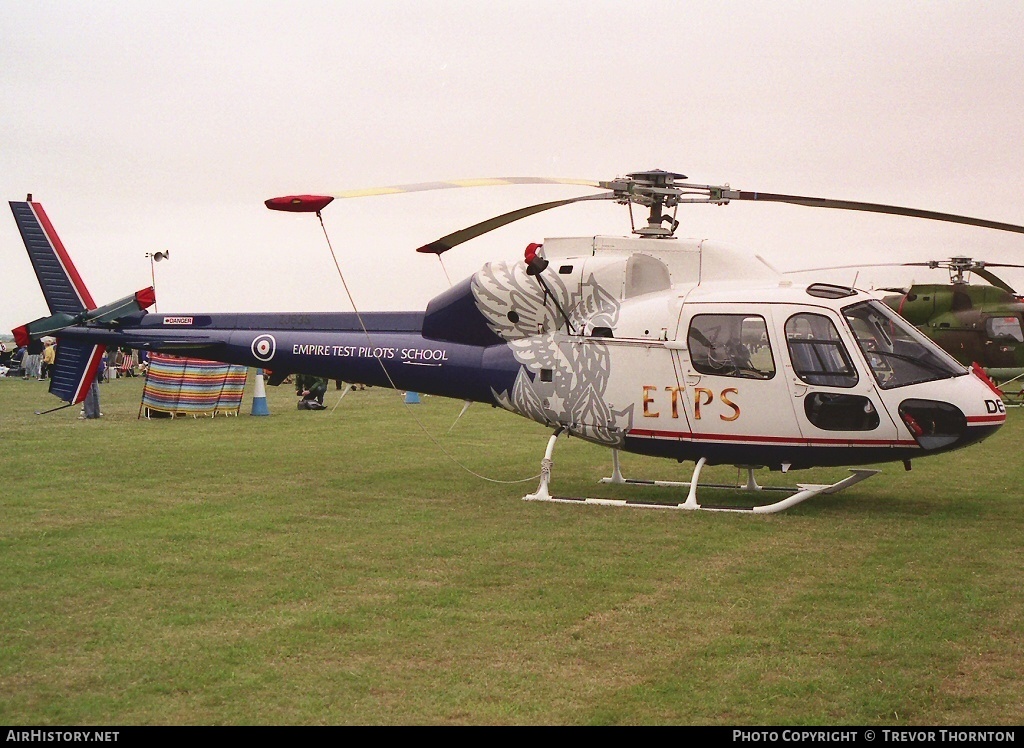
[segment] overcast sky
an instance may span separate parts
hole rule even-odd
[[[98,304],[150,285],[149,252],[170,251],[170,261],[155,266],[159,312],[350,310],[316,218],[273,213],[262,206],[267,197],[449,179],[515,175],[607,180],[630,171],[662,168],[742,189],[883,202],[1024,224],[1024,2],[1000,2],[695,2],[529,2],[387,2],[0,2],[0,187],[5,200],[23,200],[29,191],[43,204]],[[412,249],[451,231],[526,204],[587,193],[586,188],[518,186],[339,200],[324,211],[326,226],[360,310],[419,308],[448,285],[438,260]],[[777,205],[687,208],[678,233],[749,247],[782,268],[873,262],[917,261],[962,254],[991,261],[1024,263],[1024,236],[945,224]],[[545,237],[629,233],[625,208],[601,203],[574,205],[511,225],[444,255],[446,269],[458,281],[490,259],[520,258],[525,244]],[[48,314],[10,213],[0,220],[0,330]],[[857,285],[906,283],[905,271],[862,271]],[[917,271],[915,279],[943,281],[944,275]],[[1007,272],[1007,279],[1024,287],[1022,270]],[[848,271],[824,279],[853,281]]]

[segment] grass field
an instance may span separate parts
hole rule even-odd
[[[522,502],[537,485],[485,482],[450,462],[411,415],[454,457],[478,473],[508,481],[537,474],[548,431],[535,424],[477,404],[452,428],[462,403],[436,397],[405,407],[400,394],[378,389],[350,393],[333,409],[339,393],[330,389],[324,412],[297,411],[291,387],[267,388],[271,417],[250,417],[252,378],[239,418],[139,420],[140,379],[101,385],[102,420],[77,420],[77,407],[38,417],[32,412],[59,404],[42,383],[0,379],[3,491],[0,500],[0,723],[41,725],[264,724],[437,724],[1024,725],[1024,512],[1020,455],[1024,413],[1011,411],[1007,426],[981,446],[915,463],[909,474],[899,464],[844,493],[815,499],[777,516],[728,515]],[[669,492],[596,485],[610,470],[610,452],[576,440],[558,441],[553,489],[564,494],[668,498]],[[624,455],[628,476],[684,480],[692,467]],[[831,482],[846,472],[801,472],[800,482]],[[705,470],[706,478],[735,479],[735,469]]]

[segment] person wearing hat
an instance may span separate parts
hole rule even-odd
[[[52,378],[52,369],[54,365],[56,348],[55,341],[51,340],[44,341],[44,348],[41,361],[40,381],[50,378]]]

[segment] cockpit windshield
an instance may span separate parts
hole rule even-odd
[[[844,308],[843,313],[862,351],[877,382],[883,390],[919,383],[949,378],[966,374],[967,370],[897,314],[878,301],[867,301]]]

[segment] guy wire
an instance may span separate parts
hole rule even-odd
[[[489,482],[501,484],[512,484],[530,481],[540,478],[541,474],[517,480],[503,480],[490,478],[474,471],[462,463],[447,451],[434,437],[411,409],[409,403],[404,403],[406,410],[426,436],[448,459],[468,473],[476,477]],[[316,215],[320,222],[334,264],[347,296],[371,350],[374,348],[372,340],[345,280],[323,220],[321,212],[317,211]],[[392,388],[397,391],[398,389],[379,355],[376,359]]]

